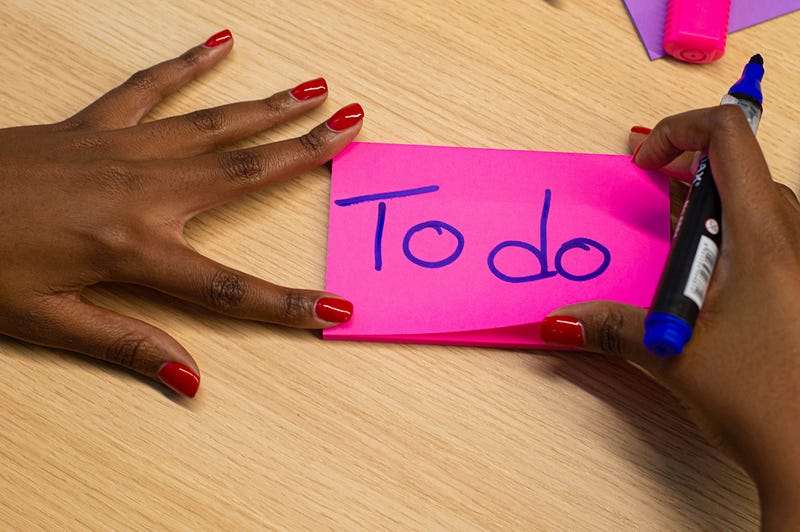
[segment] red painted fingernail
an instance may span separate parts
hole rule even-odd
[[[327,122],[328,128],[335,132],[340,132],[349,128],[355,125],[363,119],[364,115],[364,109],[357,103],[353,103],[337,111]]]
[[[631,158],[631,161],[635,163],[636,161],[637,154],[638,154],[644,144],[644,141],[643,141],[635,148]]]
[[[329,297],[323,297],[317,301],[315,308],[316,315],[321,319],[328,322],[341,323],[347,322],[351,319],[353,311],[353,304],[347,300]]]
[[[329,90],[325,79],[320,77],[313,80],[307,81],[297,86],[290,91],[290,95],[295,99],[299,101],[304,101],[324,94]]]
[[[544,343],[578,347],[584,345],[584,332],[582,323],[578,320],[574,318],[566,316],[548,316],[542,322],[540,335]]]
[[[633,126],[630,131],[634,133],[649,135],[652,131],[651,129],[643,126]]]
[[[232,39],[232,35],[229,29],[225,29],[208,38],[203,45],[208,48],[212,48],[222,44]]]
[[[199,376],[186,366],[176,362],[167,362],[161,368],[157,374],[163,383],[172,389],[188,397],[193,398],[196,394],[200,381]]]

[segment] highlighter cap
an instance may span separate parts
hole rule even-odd
[[[664,357],[676,355],[680,354],[692,335],[692,328],[686,321],[673,315],[664,313],[653,313],[648,316],[645,321],[645,330],[644,343],[648,350],[657,356]]]
[[[663,46],[665,51],[670,55],[680,60],[695,63],[709,63],[721,58],[725,49],[730,8],[730,0],[668,0]]]

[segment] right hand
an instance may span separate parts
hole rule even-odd
[[[569,345],[633,362],[676,394],[714,443],[728,451],[755,478],[761,498],[765,526],[798,521],[800,494],[800,262],[800,204],[791,189],[773,181],[760,147],[740,108],[727,105],[680,114],[662,120],[648,136],[632,134],[636,165],[646,169],[667,169],[670,175],[686,178],[692,151],[707,151],[723,206],[721,254],[691,339],[680,356],[661,359],[649,353],[643,344],[645,309],[611,302],[596,301],[563,307],[552,312],[543,325],[542,337],[554,344]]]

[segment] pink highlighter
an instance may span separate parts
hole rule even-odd
[[[717,60],[724,54],[730,8],[730,0],[668,0],[663,47],[668,54],[680,60],[695,63],[707,63]]]

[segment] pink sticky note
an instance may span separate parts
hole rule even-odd
[[[337,339],[529,348],[540,347],[539,323],[552,310],[564,304],[597,299],[608,299],[644,307],[649,305],[669,248],[669,185],[662,175],[639,170],[627,156],[366,143],[354,143],[333,160],[326,289],[354,302],[353,320],[324,332],[325,339]]]
[[[668,0],[623,0],[650,58],[656,59],[666,55],[662,45],[664,33]],[[731,33],[789,13],[796,10],[800,9],[800,0],[731,0],[730,15],[727,32]],[[759,49],[754,49],[752,53],[756,53]]]

